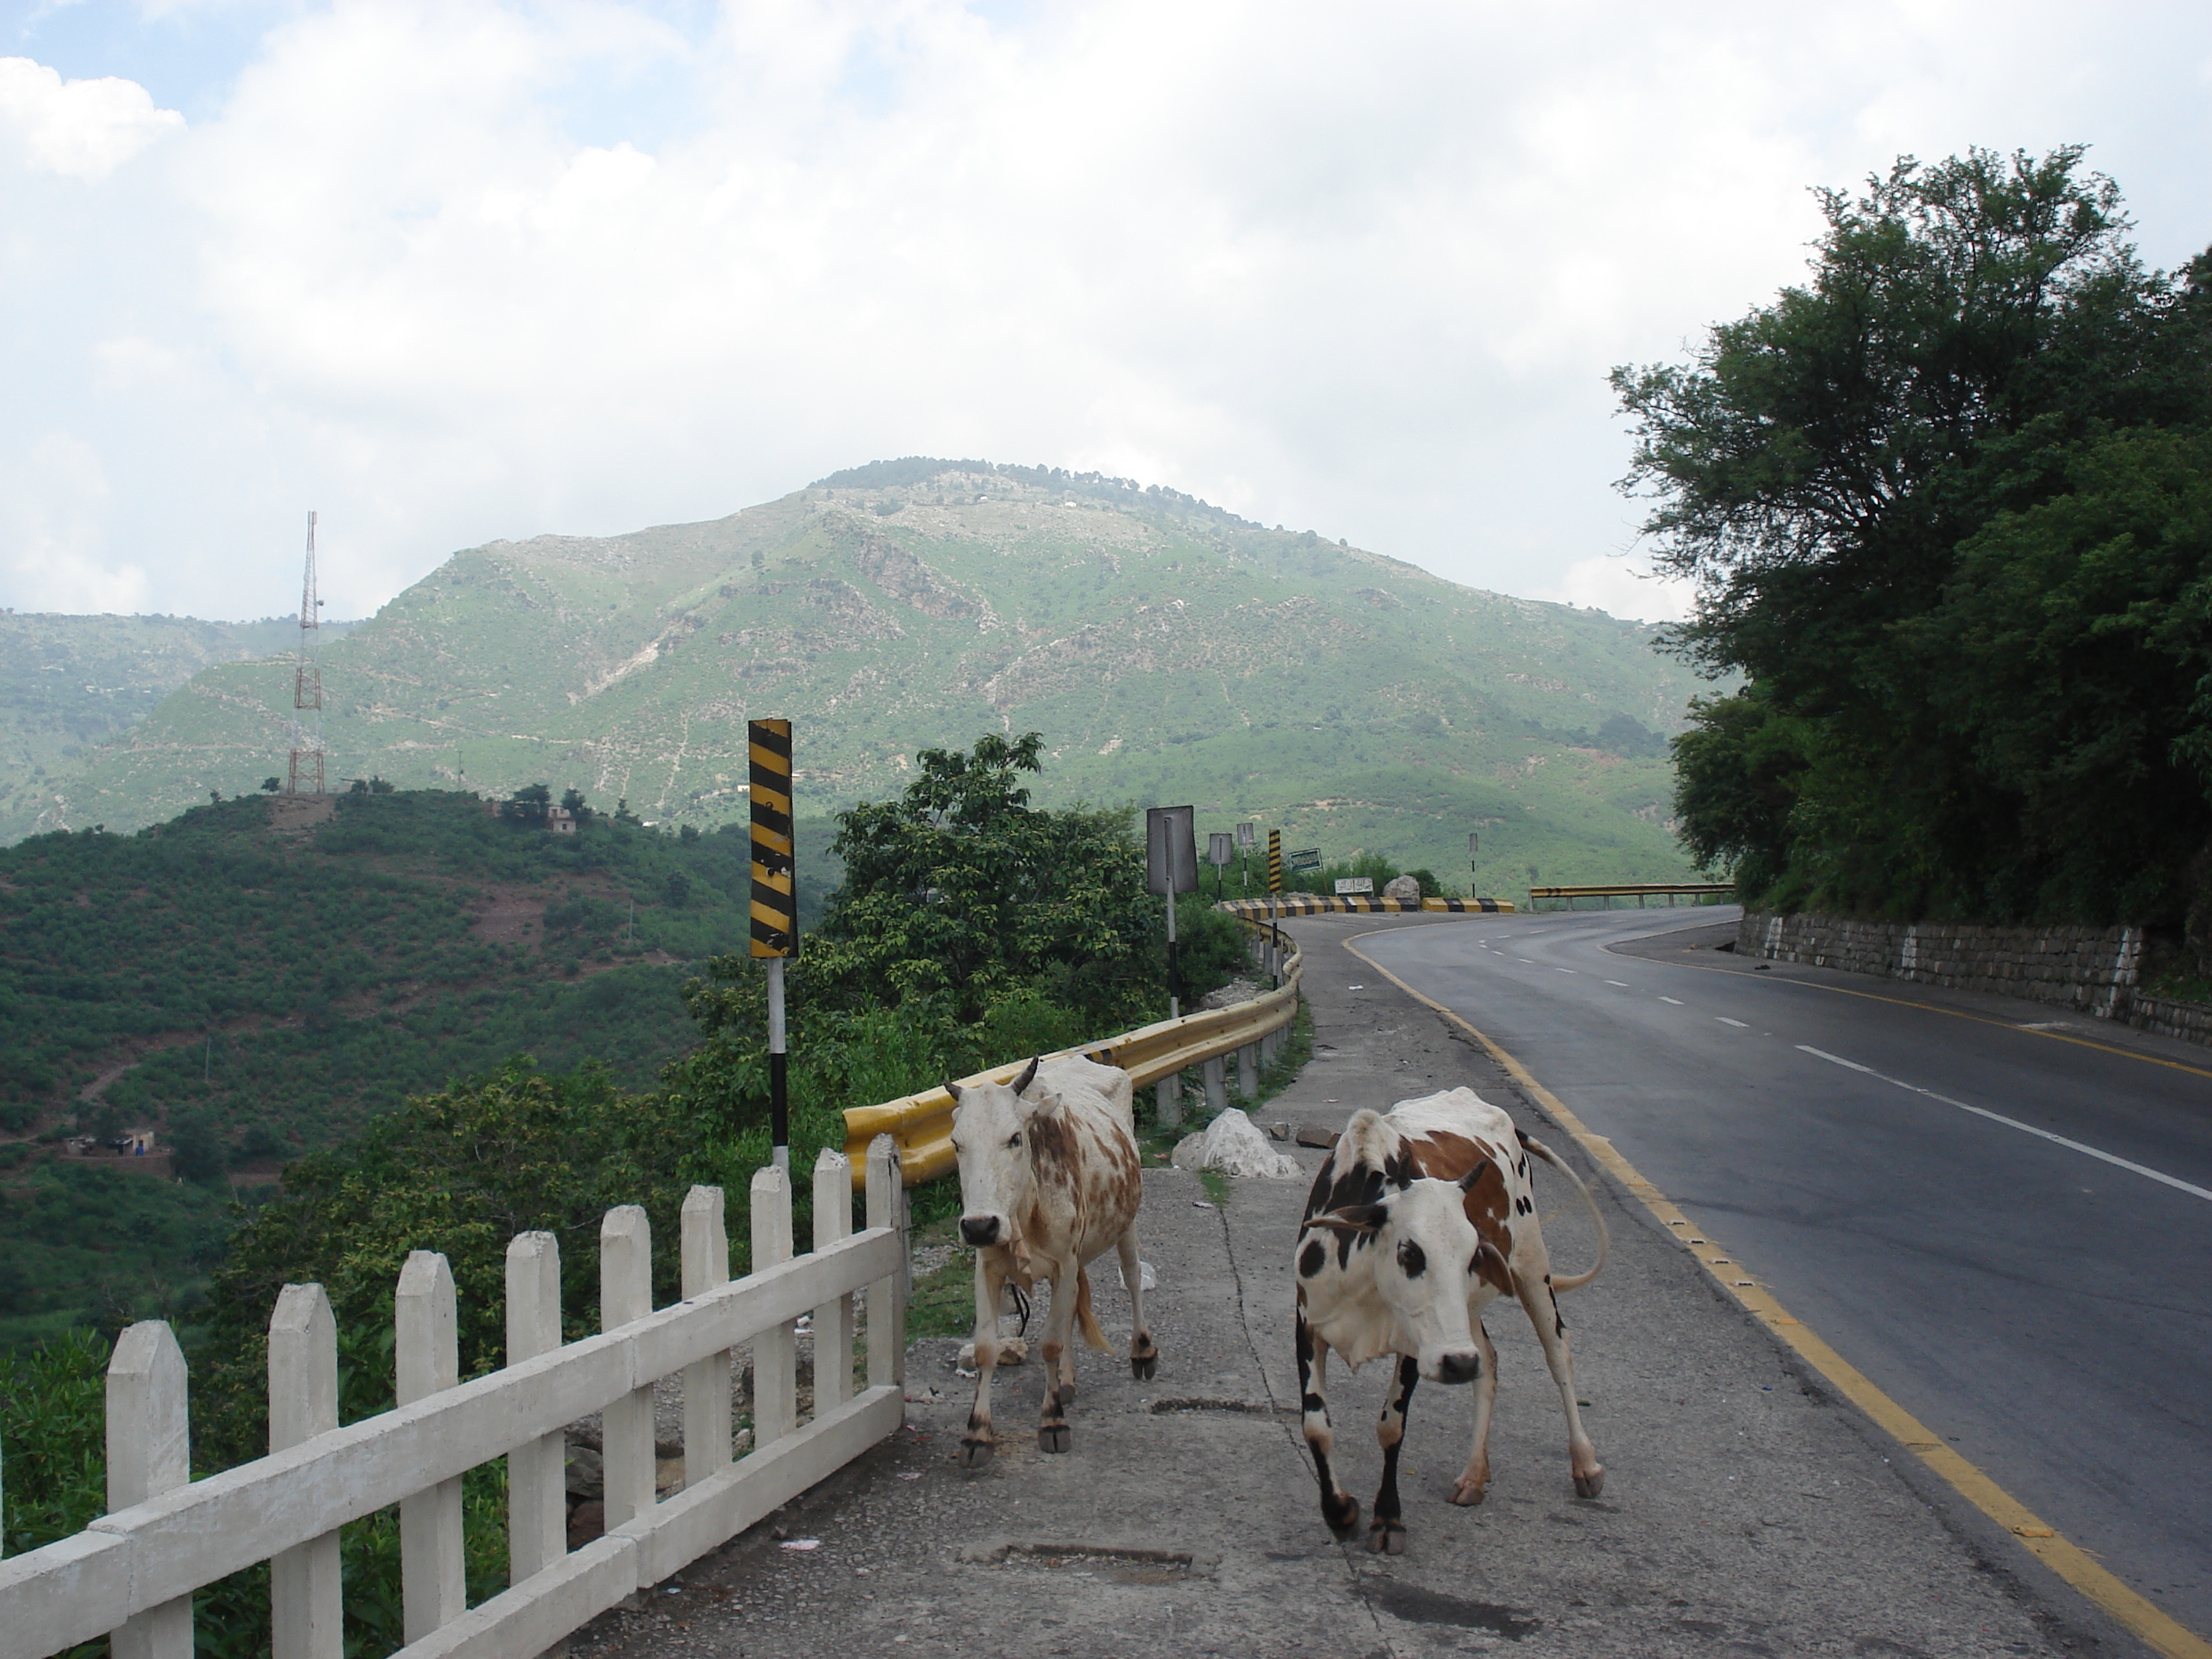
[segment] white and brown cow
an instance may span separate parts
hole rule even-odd
[[[1554,1293],[1585,1285],[1604,1265],[1607,1241],[1602,1216],[1571,1167],[1516,1128],[1504,1112],[1464,1087],[1353,1115],[1313,1185],[1296,1249],[1297,1348],[1304,1435],[1314,1457],[1324,1518],[1340,1540],[1357,1531],[1360,1505],[1338,1483],[1328,1462],[1334,1445],[1326,1403],[1326,1358],[1333,1349],[1354,1368],[1379,1355],[1397,1356],[1377,1431],[1385,1462],[1367,1540],[1370,1550],[1400,1554],[1405,1545],[1396,1470],[1407,1405],[1418,1379],[1476,1385],[1472,1454],[1450,1496],[1456,1504],[1480,1503],[1492,1478],[1486,1443],[1496,1388],[1495,1353],[1480,1313],[1499,1293],[1516,1295],[1531,1319],[1563,1399],[1574,1489],[1583,1498],[1599,1495],[1604,1474],[1578,1416],[1571,1358]],[[1530,1153],[1561,1171],[1581,1194],[1599,1228],[1599,1260],[1587,1273],[1558,1279],[1552,1274],[1528,1179]]]
[[[1076,1392],[1071,1338],[1079,1323],[1085,1342],[1102,1352],[1109,1346],[1093,1314],[1086,1263],[1115,1246],[1132,1304],[1131,1368],[1138,1379],[1152,1376],[1158,1358],[1145,1318],[1135,1222],[1142,1195],[1142,1170],[1135,1139],[1130,1078],[1121,1069],[1073,1057],[1041,1067],[1034,1059],[1014,1084],[951,1087],[956,1103],[951,1137],[957,1157],[963,1201],[962,1237],[976,1249],[975,1352],[978,1387],[959,1459],[963,1468],[980,1469],[994,1454],[991,1400],[1002,1288],[1010,1280],[1025,1291],[1041,1279],[1053,1286],[1042,1345],[1046,1385],[1037,1443],[1046,1452],[1066,1452],[1073,1443],[1065,1408]]]

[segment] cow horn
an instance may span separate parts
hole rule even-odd
[[[1472,1193],[1485,1170],[1495,1168],[1492,1159],[1486,1156],[1479,1160],[1461,1179],[1459,1183],[1463,1192]]]
[[[1370,1233],[1379,1229],[1388,1216],[1387,1207],[1379,1204],[1370,1204],[1324,1212],[1307,1218],[1303,1225],[1311,1227],[1321,1227],[1342,1232]]]
[[[1041,1057],[1034,1057],[1012,1085],[1014,1093],[1019,1095],[1027,1090],[1036,1076],[1041,1061]]]
[[[962,1091],[957,1084],[948,1080],[943,1085],[948,1094],[957,1106],[962,1101]]]

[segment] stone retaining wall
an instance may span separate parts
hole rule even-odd
[[[1969,924],[1860,921],[1814,914],[1785,915],[1747,912],[1739,926],[1737,950],[1744,955],[2036,1000],[2105,1018],[2126,1018],[2134,999],[2142,945],[2140,927],[2002,927]]]

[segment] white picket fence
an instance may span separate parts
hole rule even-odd
[[[416,1251],[401,1271],[395,1311],[397,1408],[343,1428],[337,1425],[336,1324],[320,1285],[285,1286],[270,1322],[270,1455],[199,1481],[189,1480],[185,1365],[172,1331],[158,1321],[132,1325],[118,1340],[106,1381],[108,1514],[80,1534],[0,1563],[0,1659],[37,1659],[110,1632],[114,1659],[190,1659],[192,1591],[264,1559],[270,1562],[274,1659],[341,1659],[338,1528],[397,1504],[401,1516],[405,1659],[532,1659],[595,1616],[720,1545],[902,1426],[907,1236],[896,1147],[882,1136],[867,1149],[866,1231],[850,1231],[852,1172],[845,1154],[823,1150],[814,1170],[814,1249],[793,1256],[791,1185],[780,1168],[757,1173],[750,1190],[753,1273],[732,1283],[721,1189],[695,1186],[683,1206],[680,1303],[653,1309],[648,1220],[635,1205],[608,1211],[600,1234],[601,1335],[561,1342],[557,1242],[547,1232],[518,1236],[507,1252],[507,1367],[459,1383],[453,1279],[442,1255]],[[461,1475],[501,1455],[508,1458],[510,1588],[471,1609],[463,1585]],[[602,1413],[605,1532],[579,1549],[567,1550],[563,1425]],[[682,1373],[685,1475],[680,1492],[656,1498],[653,1384]],[[744,1457],[732,1458],[730,1348],[749,1341],[755,1370],[753,1441]],[[811,1420],[797,1423],[795,1321],[811,1314],[816,1359]],[[866,1294],[866,1384],[853,1389],[854,1298]]]

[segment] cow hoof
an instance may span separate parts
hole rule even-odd
[[[1406,1531],[1402,1524],[1395,1521],[1376,1521],[1371,1525],[1367,1536],[1366,1547],[1370,1553],[1403,1555],[1406,1548]]]
[[[1324,1501],[1323,1517],[1336,1540],[1340,1542],[1349,1542],[1358,1532],[1360,1517],[1360,1507],[1357,1499],[1346,1495],[1343,1499],[1342,1510],[1333,1512],[1328,1502]]]
[[[1038,1433],[1038,1447],[1042,1452],[1062,1454],[1070,1451],[1072,1445],[1072,1431],[1068,1425],[1060,1423],[1040,1426]]]
[[[1573,1482],[1577,1497],[1593,1500],[1601,1495],[1605,1474],[1602,1468],[1597,1468],[1587,1474],[1574,1475]]]
[[[994,1443],[990,1441],[969,1437],[963,1440],[958,1457],[958,1464],[962,1469],[971,1472],[983,1468],[989,1464],[994,1455]]]
[[[1133,1377],[1138,1380],[1150,1380],[1155,1376],[1158,1359],[1156,1354],[1133,1357],[1130,1363]]]
[[[1073,1378],[1060,1382],[1056,1391],[1059,1399],[1063,1405],[1075,1398],[1077,1391],[1076,1385]]]
[[[1455,1484],[1450,1500],[1453,1504],[1462,1506],[1474,1506],[1482,1503],[1486,1494],[1487,1481],[1474,1481],[1463,1479]]]

